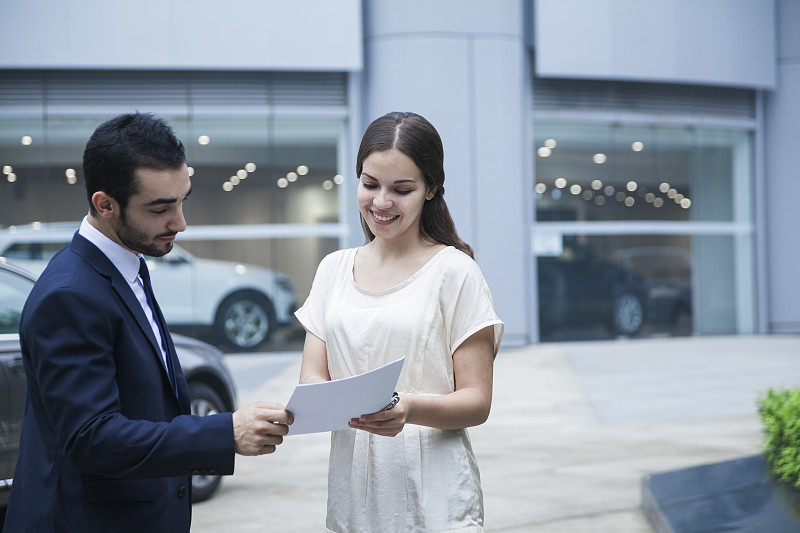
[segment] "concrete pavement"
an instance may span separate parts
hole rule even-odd
[[[649,533],[653,531],[641,509],[641,475],[720,461],[758,453],[761,435],[756,409],[758,397],[766,388],[800,386],[800,336],[734,336],[601,341],[545,344],[501,350],[496,362],[493,410],[488,422],[471,430],[473,446],[481,468],[486,508],[486,531],[504,533]],[[212,500],[195,505],[192,533],[267,531],[271,533],[304,533],[324,530],[329,434],[289,436],[274,455],[253,458],[237,457],[235,475],[227,478]],[[300,353],[232,355],[227,358],[240,389],[240,405],[257,400],[287,402],[299,375]]]

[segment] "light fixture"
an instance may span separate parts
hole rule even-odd
[[[23,135],[21,139],[21,144],[25,146],[28,146],[32,144],[32,137],[27,135]]]
[[[17,178],[16,174],[14,173],[9,173],[7,176],[7,180],[9,183],[13,183],[16,182]]]
[[[210,142],[210,137],[207,135],[202,135],[198,137],[198,144],[202,145],[204,146],[209,144]]]
[[[555,139],[549,138],[551,139],[546,139],[543,144],[545,148],[546,147],[552,150],[553,149],[557,146],[557,143]]]
[[[635,191],[638,187],[637,181],[629,180],[626,185],[626,189],[631,192]]]
[[[243,169],[239,169],[236,174],[237,177],[241,180],[247,179],[248,173],[247,171]]]
[[[189,166],[188,168],[187,166],[188,174],[190,177],[193,176],[195,171],[193,167]]]
[[[339,185],[343,183],[344,181],[344,177],[340,174],[338,174],[334,176],[333,180],[335,184]]]
[[[326,190],[330,190],[332,189],[334,185],[332,181],[330,180],[324,180],[322,184],[323,189]]]
[[[289,182],[287,178],[283,177],[282,177],[277,180],[277,186],[280,188],[285,188],[288,186]]]
[[[13,169],[11,165],[4,165],[3,168],[3,173],[7,175],[13,172]]]
[[[598,164],[602,164],[606,162],[607,158],[606,154],[602,153],[597,153],[593,155],[592,159],[594,163]]]
[[[299,165],[296,170],[297,174],[301,176],[307,175],[309,171],[308,167],[305,165]]]
[[[256,169],[256,164],[251,162],[249,162],[245,164],[245,170],[250,173],[254,172]]]
[[[549,148],[545,146],[544,146],[537,149],[537,155],[540,157],[548,157],[552,154],[552,150]]]
[[[298,178],[298,174],[294,172],[288,172],[286,175],[286,179],[290,182],[295,182]]]
[[[580,194],[582,190],[582,187],[578,184],[573,184],[570,188],[570,190],[571,194],[576,195]]]
[[[233,190],[234,186],[231,182],[227,181],[222,184],[223,191],[229,192]]]
[[[659,191],[663,193],[667,193],[669,191],[670,187],[670,185],[666,182],[662,182],[659,186]]]
[[[595,190],[600,190],[603,186],[602,180],[596,179],[591,181],[591,188]]]
[[[562,189],[567,186],[567,182],[566,178],[560,177],[555,180],[554,184],[555,184],[556,188],[561,189]]]
[[[543,183],[537,183],[534,188],[535,192],[539,194],[542,194],[546,192],[547,188],[547,186]]]
[[[644,147],[643,143],[639,141],[636,141],[632,143],[631,147],[633,151],[638,152],[642,151]]]

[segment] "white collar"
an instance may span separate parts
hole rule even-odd
[[[136,254],[125,248],[112,240],[92,225],[86,216],[83,220],[79,230],[79,234],[88,240],[103,252],[106,256],[129,283],[134,283],[138,277],[139,269],[139,258],[142,254]]]

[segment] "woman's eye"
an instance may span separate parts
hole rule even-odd
[[[394,192],[398,193],[396,194],[405,195],[409,194],[414,191],[411,190],[398,190]]]
[[[367,189],[373,189],[377,188],[377,185],[368,183],[362,183],[362,186]]]

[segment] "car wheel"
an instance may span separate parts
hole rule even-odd
[[[617,333],[625,335],[631,335],[636,333],[642,325],[644,318],[644,309],[640,299],[632,293],[623,293],[616,298],[614,305],[614,326]]]
[[[189,387],[191,402],[191,415],[206,416],[220,413],[226,411],[224,404],[217,393],[210,387],[204,383],[190,382]],[[221,482],[221,476],[217,475],[194,475],[192,478],[192,502],[194,503],[203,501],[211,497],[218,488]]]
[[[270,338],[274,327],[275,315],[273,308],[270,302],[264,295],[254,291],[246,291],[231,295],[223,301],[218,311],[215,324],[218,335],[227,346],[237,351],[254,351]]]

